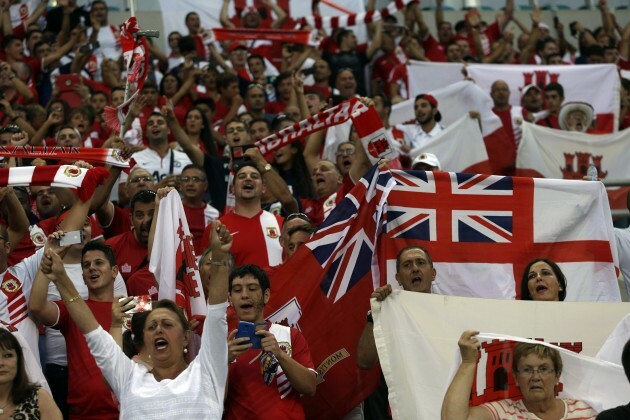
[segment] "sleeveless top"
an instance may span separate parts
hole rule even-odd
[[[18,404],[14,412],[9,419],[16,420],[39,420],[41,416],[39,408],[37,392],[38,388],[32,390],[22,402]]]

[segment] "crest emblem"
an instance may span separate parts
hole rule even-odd
[[[267,232],[267,236],[273,239],[277,238],[279,237],[277,228],[275,227],[268,227],[266,228]]]
[[[81,171],[79,168],[71,166],[68,166],[64,171],[64,175],[68,177],[78,177],[80,174],[81,176]]]
[[[9,279],[5,279],[2,283],[1,288],[8,293],[13,293],[19,290],[20,286],[21,286],[17,280],[10,278]]]

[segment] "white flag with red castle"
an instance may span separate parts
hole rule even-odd
[[[154,275],[159,285],[158,299],[168,299],[182,303],[176,297],[182,295],[187,306],[186,308],[188,315],[205,316],[206,303],[189,227],[178,191],[174,190],[161,200],[157,223],[150,260],[149,269]]]
[[[516,168],[517,174],[523,176],[553,178],[558,179],[582,179],[586,174],[590,163],[594,164],[598,170],[598,178],[603,179],[625,179],[628,175],[628,161],[630,157],[630,129],[614,133],[597,135],[557,130],[524,122],[522,126],[522,139],[517,154]],[[611,207],[617,209],[625,209],[628,188],[608,188],[608,194]]]
[[[502,65],[477,64],[467,66],[468,75],[473,78],[479,87],[489,93],[494,82],[501,79],[506,82],[510,88],[510,105],[520,105],[522,88],[532,83],[543,89],[548,84],[554,82],[564,86],[564,102],[586,102],[593,107],[597,116],[597,130],[603,132],[610,132],[617,131],[619,116],[619,97],[620,81],[617,66],[612,64],[557,66],[515,65]]]
[[[374,318],[374,334],[380,362],[389,390],[389,403],[395,419],[439,419],[441,406],[447,388],[460,361],[457,342],[462,332],[471,329],[486,332],[479,337],[482,342],[481,355],[471,395],[471,405],[509,398],[519,399],[521,395],[512,374],[511,359],[514,342],[509,340],[528,341],[517,336],[555,344],[560,352],[564,365],[559,384],[559,397],[584,400],[597,411],[628,403],[630,388],[622,367],[593,358],[617,323],[630,311],[630,304],[514,301],[452,297],[402,291],[396,291],[381,303],[372,300],[372,311]]]

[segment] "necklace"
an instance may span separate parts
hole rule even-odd
[[[9,402],[7,402],[4,406],[0,407],[0,415],[3,414],[4,414],[4,410],[6,406],[7,407],[9,404]]]

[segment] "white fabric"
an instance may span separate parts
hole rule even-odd
[[[629,310],[628,304],[516,301],[452,297],[401,291],[395,291],[381,303],[372,300],[372,312],[374,319],[374,334],[380,361],[389,389],[389,400],[394,418],[407,419],[439,419],[443,397],[457,366],[459,354],[457,342],[463,331],[472,329],[523,337],[535,337],[550,342],[582,344],[581,354],[561,350],[564,366],[562,375],[563,391],[559,396],[584,400],[597,410],[627,403],[630,387],[621,367],[589,357],[595,355],[616,324]],[[485,388],[485,368],[488,357],[481,356],[479,367],[477,390]]]
[[[630,338],[630,314],[628,314],[619,322],[613,331],[606,340],[597,354],[595,358],[620,365],[623,363],[621,358],[623,349],[626,343]]]
[[[29,382],[34,383],[40,386],[50,393],[52,393],[48,383],[44,375],[40,364],[39,353],[34,353],[31,349],[31,347],[22,334],[18,331],[13,331],[12,333],[19,343],[23,352],[24,364]],[[0,328],[8,330],[6,326],[0,323]],[[37,357],[34,356],[37,354]]]
[[[94,50],[93,55],[98,58],[99,73],[103,57],[103,56],[111,60],[118,60],[122,53],[122,48],[120,38],[120,32],[114,25],[110,25],[101,28],[100,27],[97,38],[100,47]],[[89,39],[94,28],[90,27],[87,30],[87,36]]]
[[[409,97],[413,99],[416,95],[441,89],[453,84],[464,80],[464,76],[461,71],[465,66],[461,63],[443,63],[429,62],[410,60],[407,65],[407,69],[409,92]]]
[[[260,216],[260,222],[263,238],[264,236],[267,253],[269,266],[276,266],[283,263],[282,255],[283,251],[278,240],[278,236],[281,230],[277,219],[275,215],[269,212],[263,210]],[[273,237],[269,235],[270,230],[275,230],[277,236]]]
[[[67,366],[67,356],[65,339],[60,331],[47,327],[45,331],[46,333],[45,339],[46,345],[46,363]],[[82,268],[80,263],[63,265],[69,278],[83,299],[88,299],[88,289],[83,279]],[[127,296],[127,290],[123,279],[119,273],[114,282],[114,296],[119,295]],[[50,301],[60,301],[61,297],[54,283],[49,282],[47,300]],[[43,253],[44,247],[36,253]]]
[[[184,167],[192,163],[186,154],[177,150],[170,149],[162,159],[157,152],[149,148],[143,150],[135,153],[131,156],[136,162],[137,166],[147,170],[151,173],[154,178],[156,183],[163,178],[170,174],[169,172],[171,161],[171,152],[172,150],[174,160],[173,167],[173,171],[172,175],[180,175]]]
[[[619,116],[619,97],[620,81],[617,66],[613,64],[552,66],[530,65],[512,65],[472,64],[467,66],[468,74],[479,86],[483,91],[490,92],[492,83],[499,79],[506,82],[510,88],[510,105],[520,105],[521,99],[520,90],[529,83],[541,83],[545,85],[551,82],[553,75],[558,75],[556,82],[563,86],[565,102],[585,102],[591,104],[597,114],[614,114],[614,126],[616,132],[618,126]],[[526,74],[534,75],[534,79],[527,84],[525,81]]]
[[[456,122],[443,130],[434,137],[429,139],[422,145],[417,146],[410,151],[408,155],[414,158],[422,153],[431,153],[436,155],[441,164],[441,170],[452,172],[461,172],[472,165],[489,160],[480,128],[477,120],[464,115]]]
[[[134,362],[125,355],[109,334],[100,327],[85,335],[88,346],[104,376],[120,403],[120,419],[143,420],[154,418],[169,419],[220,419],[223,412],[223,402],[228,370],[227,353],[227,327],[226,316],[227,302],[216,305],[208,305],[199,354],[191,364],[173,380],[165,379],[158,382],[145,366]]]
[[[438,102],[438,108],[442,116],[441,124],[445,126],[449,126],[462,117],[462,115],[471,111],[476,111],[481,114],[482,128],[482,132],[484,137],[494,132],[502,126],[500,118],[492,112],[493,102],[488,93],[472,82],[468,81],[463,81],[455,83],[444,88],[421,93],[429,93],[435,97]],[[389,121],[390,125],[395,125],[404,123],[415,119],[414,106],[414,102],[415,94],[411,94],[413,98],[392,106],[392,110]]]
[[[161,200],[156,229],[153,248],[150,256],[149,269],[154,275],[159,286],[159,299],[169,299],[175,301],[177,272],[181,268],[178,264],[178,253],[185,267],[187,276],[194,282],[194,288],[191,292],[190,299],[190,307],[192,315],[203,315],[205,311],[205,298],[198,268],[194,262],[194,249],[192,245],[192,238],[181,199],[177,190],[172,190],[166,197]],[[190,253],[191,260],[187,261]],[[196,290],[197,294],[193,295]]]
[[[630,294],[630,228],[623,229],[615,228],[614,230],[616,241],[618,255],[619,267],[622,273],[625,286]]]

